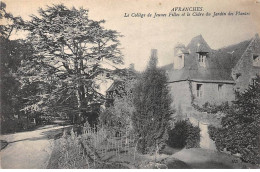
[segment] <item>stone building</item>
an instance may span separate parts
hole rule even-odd
[[[169,86],[173,101],[172,105],[182,117],[190,120],[192,124],[199,127],[201,136],[200,147],[208,149],[216,149],[214,142],[210,138],[208,132],[208,125],[212,125],[219,126],[222,113],[215,114],[199,111],[197,107],[203,107],[204,104],[219,105],[225,102],[230,102],[235,99],[235,91],[243,92],[248,88],[249,84],[254,84],[256,75],[260,75],[260,40],[257,33],[252,39],[241,42],[240,43],[215,50],[211,49],[210,47],[201,35],[194,37],[187,46],[179,43],[174,49],[173,56],[173,63],[162,67],[165,69],[169,79]]]
[[[230,102],[235,99],[235,91],[243,91],[247,88],[249,84],[254,82],[255,76],[260,74],[260,39],[257,33],[254,38],[241,42],[237,44],[215,50],[211,49],[210,47],[201,35],[194,37],[187,46],[179,43],[174,49],[173,63],[162,67],[166,70],[169,78],[169,85],[173,99],[174,107],[181,107],[183,111],[190,111],[192,108],[192,103],[201,106],[206,103],[214,104],[218,105],[226,101]]]

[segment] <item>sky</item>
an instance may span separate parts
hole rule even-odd
[[[49,5],[62,3],[69,7],[75,6],[76,8],[83,7],[89,10],[89,15],[90,19],[97,20],[105,19],[106,23],[104,25],[106,29],[111,29],[119,31],[123,36],[120,40],[125,63],[124,67],[128,67],[130,63],[135,63],[135,68],[140,71],[145,69],[150,56],[151,49],[157,49],[159,66],[165,65],[173,62],[173,50],[175,45],[180,42],[187,45],[192,38],[200,34],[203,36],[211,48],[216,49],[243,41],[252,38],[256,33],[260,33],[260,3],[256,3],[256,0],[148,0],[59,0],[2,0],[7,4],[6,11],[10,12],[15,16],[21,16],[24,20],[29,20],[31,14],[37,14],[38,7],[45,8]],[[228,16],[219,16],[215,17],[209,16],[195,16],[173,17],[160,17],[153,18],[154,13],[161,14],[167,14],[175,7],[203,7],[203,13],[209,12],[212,14],[215,12],[248,12],[250,15]],[[153,17],[131,17],[133,15],[140,13],[145,14],[151,13]],[[12,35],[12,39],[23,37],[21,32]],[[130,17],[124,17],[125,13],[129,13]]]

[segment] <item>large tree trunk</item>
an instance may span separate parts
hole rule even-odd
[[[85,93],[85,89],[83,85],[78,85],[78,88],[76,93],[78,106],[79,111],[78,115],[79,119],[81,120],[81,119],[83,116],[88,102],[87,102]],[[80,121],[78,121],[80,122],[82,121]]]
[[[77,101],[78,105],[78,111],[79,109],[78,117],[81,118],[82,114],[82,103],[81,92],[79,88],[79,86],[76,92]]]

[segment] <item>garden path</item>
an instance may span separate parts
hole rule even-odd
[[[4,140],[8,142],[8,144],[0,153],[0,161],[1,166],[0,168],[9,169],[43,169],[47,166],[52,150],[53,141],[58,130],[61,131],[65,126],[49,125],[36,129],[38,130],[23,132],[15,133],[13,134],[1,135],[1,140]]]

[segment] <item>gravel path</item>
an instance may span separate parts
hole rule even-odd
[[[49,125],[51,126],[46,126],[33,131],[23,132],[12,134],[5,135],[1,135],[1,140],[4,140],[8,142],[8,145],[0,152],[1,168],[8,169],[43,169],[47,166],[52,150],[54,138],[54,133],[59,130],[60,131],[65,126],[57,126]]]

